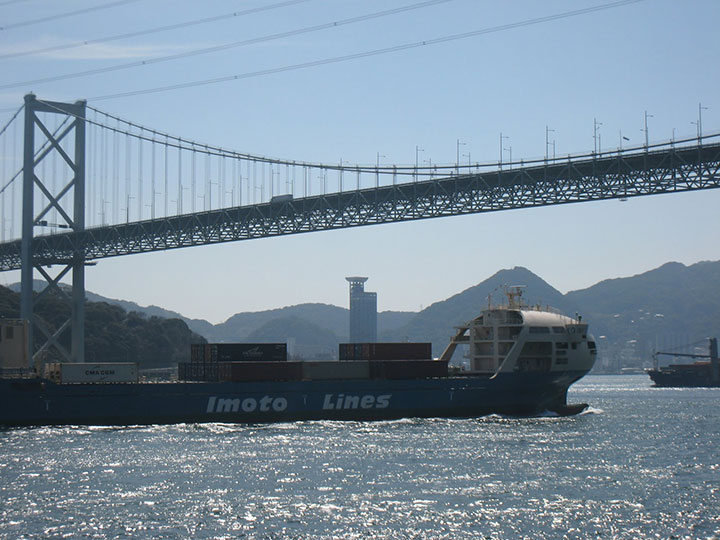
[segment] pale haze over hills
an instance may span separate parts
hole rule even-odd
[[[689,344],[702,349],[706,338],[720,335],[720,261],[699,263],[689,266],[678,263],[669,263],[640,275],[603,281],[589,288],[562,294],[528,269],[520,267],[502,270],[478,284],[417,312],[383,312],[378,314],[378,336],[381,341],[429,341],[433,343],[433,354],[440,355],[456,326],[475,316],[490,303],[502,303],[504,285],[524,285],[526,303],[553,306],[568,314],[581,314],[597,340],[600,353],[599,367],[609,369],[647,363],[653,350],[669,350]],[[203,320],[193,320],[155,306],[144,308],[129,302],[106,299],[88,292],[88,300],[115,303],[128,310],[157,316],[183,318],[190,328],[210,341],[273,341],[288,342],[297,355],[308,357],[333,357],[337,350],[337,344],[348,340],[349,313],[347,309],[326,304],[305,304],[258,312],[237,313],[222,324],[213,325]]]

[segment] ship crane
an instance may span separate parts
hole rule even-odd
[[[679,357],[698,358],[709,358],[710,362],[710,379],[712,383],[717,384],[720,379],[720,363],[718,359],[718,349],[717,338],[709,338],[709,354],[685,353],[681,353],[657,351],[653,353],[653,371],[658,372],[658,355],[666,355]]]
[[[657,351],[652,354],[653,360],[653,365],[654,369],[658,369],[658,355],[662,355],[678,357],[695,358],[708,358],[717,362],[718,358],[717,338],[709,338],[709,354],[684,353]]]
[[[656,370],[658,367],[658,355],[663,355],[676,357],[699,358],[711,358],[710,354],[697,354],[685,353],[669,352],[657,351],[652,354],[653,360],[653,366]]]

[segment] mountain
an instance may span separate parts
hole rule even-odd
[[[245,341],[265,343],[270,342],[288,342],[288,352],[290,357],[309,359],[333,359],[336,355],[338,339],[335,333],[303,318],[292,316],[283,316],[285,317],[274,318],[268,321],[248,334]]]
[[[203,343],[205,339],[190,331],[184,321],[154,316],[149,317],[135,312],[127,312],[119,306],[103,302],[86,302],[85,351],[87,361],[108,362],[138,361],[141,369],[171,367],[182,361],[189,361],[191,343]],[[44,326],[54,333],[68,318],[71,311],[68,303],[56,293],[51,292],[35,302],[35,315]],[[8,288],[0,286],[0,318],[19,318],[19,294]],[[63,361],[62,357],[52,348],[43,355],[45,361]],[[59,342],[66,350],[70,350],[70,331],[65,331],[60,337]],[[36,339],[39,333],[35,332]]]
[[[133,312],[140,314],[147,317],[157,317],[169,319],[179,319],[185,322],[191,330],[197,334],[202,335],[211,334],[214,328],[212,324],[207,321],[200,319],[192,319],[185,317],[179,313],[152,305],[148,306],[141,306],[135,302],[118,299],[111,299],[86,290],[85,297],[88,302],[103,303],[120,307],[128,313]],[[40,292],[47,286],[47,282],[40,280],[33,280],[33,291]],[[21,288],[21,283],[13,283],[8,288],[13,291],[19,293]],[[73,288],[69,285],[61,283],[60,288],[69,293]]]
[[[571,315],[579,312],[588,323],[598,343],[599,367],[610,370],[649,362],[652,350],[666,350],[694,343],[703,350],[706,346],[706,338],[720,334],[720,261],[699,263],[689,266],[674,262],[635,276],[606,280],[586,289],[570,292],[564,295],[526,268],[519,267],[501,270],[489,278],[443,301],[437,302],[418,312],[383,312],[378,314],[378,336],[381,341],[430,341],[433,345],[433,355],[441,354],[454,332],[454,326],[462,324],[478,315],[489,303],[502,303],[504,286],[525,285],[524,299],[529,304],[549,305]],[[286,341],[294,354],[309,358],[337,354],[337,344],[348,341],[349,313],[347,309],[325,304],[304,304],[259,312],[238,313],[221,324],[213,325],[206,321],[189,319],[154,306],[144,308],[130,302],[106,300],[111,303],[125,306],[152,319],[168,316],[180,318],[190,328],[211,342],[258,341]],[[0,310],[6,302],[10,308],[15,300],[0,295]],[[88,298],[102,298],[87,292]]]
[[[259,312],[247,312],[234,315],[224,322],[215,326],[210,341],[224,341],[228,342],[243,341],[249,341],[248,336],[274,319],[301,319],[313,325],[327,330],[339,338],[347,335],[349,320],[349,313],[346,309],[331,305],[319,304],[304,304]]]
[[[630,358],[648,359],[654,350],[671,350],[687,344],[695,344],[702,349],[707,348],[707,338],[717,336],[720,332],[720,262],[702,262],[689,266],[674,262],[635,276],[603,281],[585,290],[569,292],[565,297],[567,305],[578,306],[586,316],[598,341],[599,350],[612,359],[627,365]]]
[[[211,341],[250,341],[249,336],[259,328],[274,319],[283,318],[297,318],[302,319],[320,328],[327,329],[335,335],[338,342],[346,342],[349,338],[349,310],[344,308],[326,304],[312,304],[308,303],[260,312],[251,312],[239,313],[229,318],[226,322],[216,325],[209,334],[203,334]],[[378,332],[395,330],[403,325],[415,315],[414,313],[389,311],[378,313]]]
[[[510,270],[502,270],[484,281],[453,296],[446,300],[432,304],[417,314],[404,325],[396,330],[379,333],[381,341],[428,341],[433,343],[433,355],[439,356],[449,342],[450,336],[454,334],[454,327],[462,324],[477,316],[488,304],[489,298],[496,303],[503,301],[503,287],[511,285],[522,285],[526,287],[524,297],[529,304],[549,305],[561,308],[563,295],[527,269],[520,267],[516,267]]]
[[[252,341],[248,336],[273,319],[288,317],[305,319],[321,328],[328,329],[336,335],[336,342],[344,342],[348,341],[349,321],[349,310],[335,306],[324,304],[303,304],[259,312],[245,312],[234,315],[224,322],[216,325],[202,319],[191,319],[177,312],[152,305],[143,306],[131,301],[108,298],[86,290],[86,298],[88,302],[102,302],[120,307],[127,312],[135,312],[146,317],[155,317],[171,319],[179,319],[185,322],[190,330],[204,337],[210,342],[225,342]],[[403,326],[416,314],[412,312],[402,312],[386,311],[378,314],[378,333],[391,331]],[[35,292],[41,291],[47,284],[41,280],[35,280],[33,284]],[[20,283],[10,285],[10,289],[16,292],[20,292]],[[61,288],[68,292],[72,291],[70,285],[60,284]]]
[[[707,338],[720,334],[720,261],[714,262],[702,262],[689,266],[674,262],[636,276],[606,280],[586,289],[562,294],[527,269],[518,267],[508,270],[502,270],[486,280],[444,301],[436,303],[419,313],[398,331],[381,335],[382,340],[402,339],[432,341],[434,356],[441,353],[453,332],[453,327],[473,318],[487,305],[487,294],[492,294],[494,300],[500,300],[503,285],[526,285],[524,297],[528,304],[550,305],[570,315],[580,313],[590,324],[590,329],[598,343],[599,357],[598,368],[613,372],[622,367],[647,365],[654,350],[692,352],[699,350],[685,347],[688,343],[706,353]]]

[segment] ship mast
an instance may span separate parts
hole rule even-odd
[[[505,291],[508,301],[508,307],[511,309],[522,309],[522,297],[524,290],[528,286],[524,285],[517,285],[515,286],[510,286],[506,287]]]

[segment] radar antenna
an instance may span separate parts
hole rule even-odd
[[[507,286],[505,289],[505,293],[507,297],[508,301],[508,307],[511,309],[520,309],[522,306],[522,297],[524,290],[528,287],[525,285],[518,285],[514,286]]]

